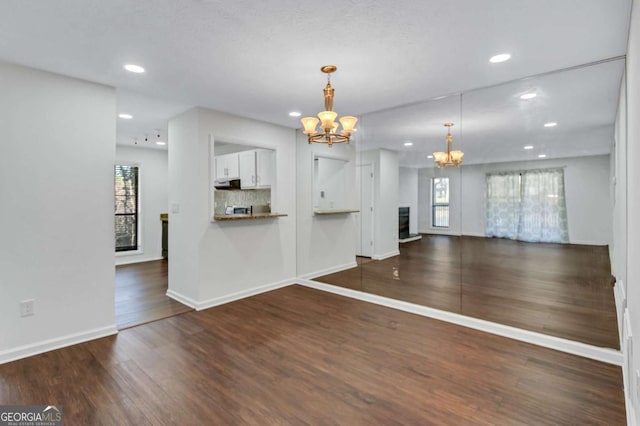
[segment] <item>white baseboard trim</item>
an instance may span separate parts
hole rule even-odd
[[[0,364],[2,364],[50,351],[104,337],[117,334],[118,330],[115,324],[109,326],[93,329],[56,338],[42,341],[37,343],[26,345],[0,352]]]
[[[252,296],[284,287],[294,284],[297,282],[296,278],[291,278],[285,280],[255,287],[227,295],[198,302],[197,301],[194,308],[198,311],[206,309]]]
[[[580,245],[603,246],[607,246],[609,244],[606,242],[601,242],[582,240],[571,240],[570,239],[569,244]]]
[[[423,316],[440,320],[497,335],[584,357],[611,364],[621,366],[623,362],[623,356],[621,352],[616,350],[588,345],[583,343],[560,338],[487,321],[449,312],[375,295],[305,279],[299,279],[297,283],[313,288],[399,310]]]
[[[440,235],[454,236],[458,236],[462,235],[458,232],[451,231],[445,230],[427,229],[429,230],[419,230],[419,233],[423,234],[434,235]]]
[[[357,263],[354,261],[349,263],[341,265],[328,268],[310,273],[304,274],[300,278],[307,279],[311,279],[322,276],[357,267]]]
[[[486,234],[482,233],[463,233],[462,236],[466,236],[482,238],[487,238]]]
[[[395,250],[390,252],[382,254],[373,254],[371,258],[375,260],[383,260],[392,257],[400,255],[400,251],[399,250]]]
[[[192,309],[196,309],[198,302],[191,298],[183,295],[182,294],[170,289],[168,289],[165,295],[183,304],[184,305],[191,307]]]
[[[406,243],[416,241],[422,239],[422,235],[421,234],[417,234],[419,235],[399,240],[399,243]]]
[[[145,258],[129,260],[118,261],[116,257],[116,266],[125,265],[131,264],[148,262],[161,260],[164,258],[162,257],[154,257],[150,258]],[[123,259],[125,258],[121,258],[119,259]]]

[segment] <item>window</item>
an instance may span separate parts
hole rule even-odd
[[[115,217],[115,251],[120,252],[138,250],[138,214],[139,180],[139,167],[135,165],[115,165],[114,172],[115,201],[114,205]]]
[[[441,178],[432,178],[432,192],[431,196],[432,204],[432,227],[445,228],[449,228],[449,178],[445,177]]]
[[[497,237],[515,239],[530,242],[547,242],[564,243],[568,242],[568,229],[564,185],[564,174],[562,169],[546,169],[518,172],[508,172],[487,174],[486,201],[486,235],[490,237]]]

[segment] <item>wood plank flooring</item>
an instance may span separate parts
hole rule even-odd
[[[315,280],[499,323],[602,347],[619,348],[616,313],[607,247],[557,244],[538,244],[502,239],[440,236],[423,234],[423,239],[400,245],[400,256],[361,264],[355,268],[317,278]]]
[[[168,285],[168,260],[159,260],[147,262],[116,266],[115,316],[118,328],[123,329],[187,312],[193,309],[166,296]]]
[[[300,424],[389,425],[412,424],[454,425],[492,425],[625,424],[621,371],[618,367],[395,310],[299,286],[292,286],[199,312],[192,312],[121,331],[117,335],[0,365],[0,404],[62,404],[67,425],[213,424]]]

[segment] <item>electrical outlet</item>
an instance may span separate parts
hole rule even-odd
[[[34,299],[30,299],[28,300],[24,300],[20,302],[20,312],[22,317],[30,316],[34,315],[34,304],[35,300]]]

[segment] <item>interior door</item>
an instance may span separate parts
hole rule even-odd
[[[358,238],[357,251],[357,255],[367,257],[371,257],[373,253],[373,219],[374,199],[373,194],[374,186],[373,167],[371,163],[359,166],[360,171],[359,175],[361,192],[360,197],[360,206],[359,223],[360,237]]]

